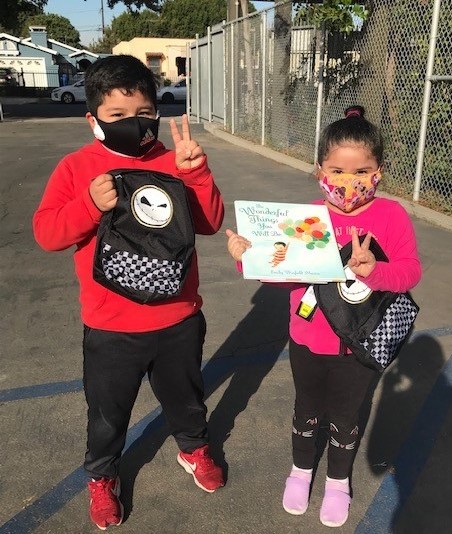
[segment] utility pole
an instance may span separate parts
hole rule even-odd
[[[239,18],[240,4],[239,0],[228,0],[227,5],[227,20],[230,21]]]
[[[101,6],[100,12],[101,14],[101,25],[102,35],[104,35],[105,28],[104,11],[104,5],[103,0],[100,0]],[[88,0],[83,0],[86,1]]]
[[[104,5],[103,0],[101,0],[101,21],[102,35],[104,35],[105,28],[104,13]]]

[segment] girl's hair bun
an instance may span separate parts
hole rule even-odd
[[[356,105],[347,108],[344,113],[346,119],[347,118],[355,117],[360,118],[364,118],[365,111],[363,107],[358,105]]]

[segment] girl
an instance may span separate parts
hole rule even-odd
[[[329,422],[328,462],[324,496],[320,512],[320,520],[325,526],[336,527],[342,526],[348,518],[350,501],[350,477],[359,435],[358,416],[369,386],[376,372],[358,362],[349,349],[341,357],[340,340],[333,332],[321,310],[317,308],[311,320],[305,320],[296,313],[308,287],[304,284],[292,284],[290,298],[290,359],[295,387],[295,402],[292,433],[293,465],[285,486],[283,506],[288,513],[298,515],[304,514],[308,506],[316,448],[315,444],[321,418],[326,414]],[[364,118],[364,109],[358,105],[345,110],[345,118],[326,126],[320,139],[317,169],[317,177],[324,199],[315,201],[315,205],[325,203],[328,208],[338,243],[343,246],[352,240],[352,257],[347,264],[353,273],[372,290],[407,292],[420,281],[421,269],[413,226],[404,208],[397,201],[373,197],[381,177],[383,161],[383,145],[381,133],[375,126]],[[242,255],[251,245],[248,240],[228,229],[228,250],[234,259],[240,263]],[[372,236],[376,238],[388,257],[389,262],[378,262],[368,246]],[[360,245],[358,236],[367,234]],[[340,189],[341,195],[334,194]]]

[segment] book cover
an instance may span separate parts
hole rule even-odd
[[[243,275],[245,279],[256,279],[280,282],[286,281],[310,283],[324,283],[334,281],[345,281],[346,279],[336,239],[327,207],[323,205],[238,200],[234,202],[238,234],[251,241],[252,247],[245,252],[242,257]]]

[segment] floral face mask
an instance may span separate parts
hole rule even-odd
[[[358,176],[354,174],[348,173],[332,174],[332,175],[325,173],[320,166],[318,172],[319,185],[326,199],[332,204],[344,212],[348,213],[369,202],[373,199],[379,182],[383,178],[380,169],[374,172],[367,174]]]

